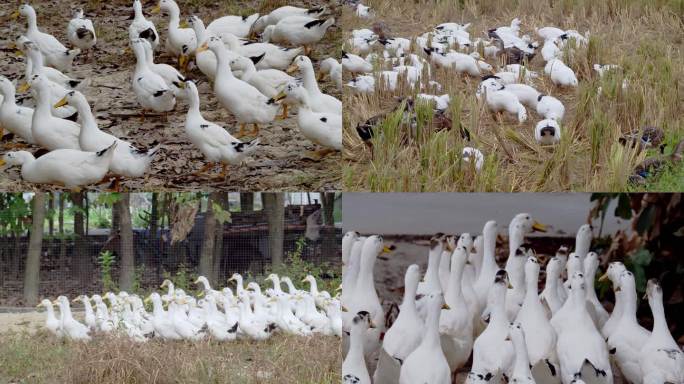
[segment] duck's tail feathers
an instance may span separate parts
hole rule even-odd
[[[242,153],[245,155],[247,155],[255,151],[257,147],[260,142],[258,138],[250,141],[244,142],[233,142],[232,145],[236,152]]]
[[[161,148],[161,144],[156,141],[151,144],[151,147],[145,149],[141,149],[133,148],[132,150],[135,155],[152,158],[159,150]]]

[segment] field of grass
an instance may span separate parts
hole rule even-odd
[[[619,136],[637,132],[645,125],[656,125],[665,131],[665,155],[670,154],[684,135],[682,80],[684,76],[684,0],[615,0],[605,1],[571,0],[550,1],[520,0],[401,1],[368,0],[377,15],[371,20],[359,19],[350,12],[343,13],[344,39],[349,38],[352,29],[367,28],[378,20],[385,23],[391,37],[413,38],[444,22],[472,23],[469,29],[471,40],[486,36],[487,29],[507,25],[517,16],[522,21],[521,35],[526,34],[541,42],[534,29],[551,26],[591,33],[588,45],[575,51],[571,58],[566,52],[564,61],[576,72],[580,85],[575,89],[559,89],[543,73],[544,62],[539,51],[528,67],[543,76],[532,83],[540,92],[558,97],[566,107],[560,143],[554,146],[541,146],[534,141],[534,126],[541,118],[528,107],[528,121],[520,125],[506,116],[500,123],[474,95],[480,79],[433,68],[433,78],[444,87],[437,94],[449,93],[451,97],[450,113],[456,128],[459,121],[472,133],[472,142],[464,143],[457,130],[435,132],[418,118],[418,136],[407,143],[403,141],[398,119],[389,118],[377,128],[372,153],[355,132],[356,125],[372,116],[389,111],[396,106],[398,97],[414,96],[419,92],[402,84],[395,93],[381,88],[371,95],[357,95],[345,89],[345,161],[343,179],[347,190],[382,191],[584,191],[652,190],[677,191],[683,188],[684,163],[666,167],[664,171],[648,179],[645,185],[632,185],[627,181],[634,168],[646,158],[660,155],[656,148],[641,152],[618,144]],[[467,145],[478,148],[485,154],[485,165],[477,174],[460,160],[462,148]],[[623,72],[600,79],[592,69],[593,63],[621,65]],[[417,105],[417,114],[429,112],[427,105]],[[625,78],[630,85],[624,90],[619,86]]]
[[[221,343],[213,342],[172,342],[152,341],[142,344],[135,344],[125,338],[97,338],[89,343],[78,343],[59,340],[44,332],[31,335],[24,333],[0,334],[0,383],[4,383],[143,384],[185,383],[190,384],[229,383],[233,384],[252,383],[267,384],[274,383],[336,384],[341,382],[340,369],[340,343],[338,338],[319,337],[307,338],[277,335],[264,342],[242,341]]]

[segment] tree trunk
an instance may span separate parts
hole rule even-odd
[[[46,197],[44,192],[37,192],[34,196],[32,202],[32,221],[29,245],[26,261],[24,281],[24,299],[27,305],[35,305],[38,300],[39,283],[40,261],[42,247],[43,233],[43,227],[45,218],[46,208],[45,199]]]
[[[87,194],[87,192],[84,192],[84,217],[85,221],[84,228],[84,235],[87,237],[89,233],[89,219],[90,207],[89,200]]]
[[[242,193],[241,191],[240,196],[240,208],[241,212],[252,212],[254,209],[254,193],[248,193],[250,192]]]
[[[262,199],[264,212],[267,217],[269,228],[269,252],[273,266],[282,264],[283,260],[284,226],[284,197],[282,193],[270,193],[262,193]]]
[[[93,268],[89,253],[87,254],[85,244],[86,241],[84,223],[84,201],[85,193],[81,191],[81,192],[70,194],[74,207],[74,250],[72,256],[72,264],[77,277],[82,283],[84,283],[91,280],[92,276],[91,275]]]
[[[152,193],[151,209],[149,222],[149,226],[150,238],[151,244],[156,244],[157,233],[159,226],[158,222],[159,214],[159,208],[158,210],[159,201],[158,192]]]
[[[53,236],[54,232],[54,208],[55,194],[53,193],[49,193],[46,197],[48,201],[48,209],[50,213],[50,215],[48,219],[48,232],[51,238]]]
[[[335,192],[324,192],[320,194],[322,198],[321,204],[322,202],[323,216],[323,224],[329,226],[334,226],[334,214]]]
[[[66,242],[64,230],[64,216],[65,200],[65,196],[64,192],[59,192],[59,203],[58,224],[58,228],[60,236],[60,263],[62,263],[66,257]]]
[[[224,223],[217,222],[215,234],[215,240],[213,264],[213,270],[212,281],[214,285],[219,286],[219,279],[221,275],[221,267],[223,259],[223,253]],[[229,206],[228,197],[228,193],[219,193],[219,204],[224,210],[228,210]]]
[[[124,291],[131,292],[133,287],[134,279],[134,257],[133,240],[132,225],[130,211],[130,193],[122,193],[119,200],[115,204],[118,213],[119,223],[120,255],[119,289]]]
[[[212,192],[209,197],[207,205],[207,210],[205,214],[203,240],[199,263],[199,274],[208,278],[208,279],[212,279],[213,275],[212,271],[213,267],[213,261],[215,249],[216,227],[217,223],[213,210],[213,203],[220,203],[220,192]]]

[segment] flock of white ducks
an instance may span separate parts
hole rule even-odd
[[[482,235],[474,238],[466,232],[459,237],[438,234],[431,238],[427,270],[422,279],[419,265],[408,266],[405,274],[404,297],[395,321],[386,329],[385,314],[374,284],[374,264],[380,253],[392,251],[386,247],[381,236],[361,236],[355,232],[346,233],[342,244],[343,256],[342,313],[345,335],[345,356],[342,375],[344,384],[417,383],[444,384],[455,382],[456,372],[472,361],[465,383],[499,383],[504,381],[518,383],[612,383],[617,369],[630,384],[684,383],[684,355],[669,331],[663,308],[663,292],[656,279],[648,280],[646,293],[654,321],[653,330],[644,329],[637,321],[637,294],[634,275],[620,262],[612,262],[600,280],[610,279],[617,301],[611,314],[597,300],[594,283],[599,265],[598,255],[590,250],[592,227],[584,224],[578,230],[574,253],[563,247],[548,261],[543,292],[538,291],[540,263],[525,242],[526,233],[545,229],[527,213],[515,215],[509,226],[509,256],[503,270],[495,261],[497,225],[493,220],[485,224]]]
[[[471,39],[470,24],[447,22],[439,25],[417,36],[387,37],[382,22],[375,22],[372,29],[365,28],[352,30],[345,44],[347,51],[342,61],[342,68],[354,77],[345,85],[353,92],[361,94],[373,94],[381,88],[392,92],[397,91],[402,84],[421,99],[430,100],[436,113],[449,109],[449,94],[439,94],[443,87],[434,76],[436,68],[445,68],[455,76],[463,76],[480,81],[475,96],[500,120],[502,114],[511,116],[518,124],[524,124],[531,116],[529,110],[536,111],[537,123],[532,126],[536,141],[541,145],[553,145],[560,141],[565,107],[558,98],[541,92],[535,87],[546,79],[558,90],[578,88],[578,80],[573,70],[562,61],[566,51],[571,57],[577,48],[588,44],[589,32],[583,35],[574,30],[565,30],[551,26],[537,29],[536,34],[543,43],[536,41],[529,35],[521,35],[521,21],[516,17],[509,25],[488,29],[486,36]],[[528,64],[539,51],[545,63],[543,70],[544,78]],[[617,65],[611,64],[603,65],[597,64],[593,66],[599,78],[610,72],[622,69]],[[368,7],[358,4],[356,10],[356,16],[370,22],[374,17]],[[479,158],[484,156],[478,148],[465,147],[463,155],[466,160],[475,152]],[[359,132],[361,139],[368,140],[368,132]]]
[[[150,339],[196,341],[209,338],[220,341],[229,341],[237,339],[265,340],[277,333],[305,336],[321,335],[341,337],[342,330],[341,307],[339,298],[333,297],[326,291],[319,291],[316,279],[309,274],[302,282],[310,285],[309,290],[297,289],[289,277],[272,274],[266,278],[274,283],[272,288],[261,288],[255,281],[244,285],[243,277],[236,273],[228,280],[236,283],[235,291],[229,287],[218,290],[212,289],[207,279],[201,276],[194,282],[203,288],[197,298],[176,287],[170,280],[164,280],[160,287],[168,290],[162,294],[154,292],[144,299],[135,294],[108,292],[102,295],[95,294],[91,296],[81,295],[73,299],[72,303],[81,302],[84,307],[83,323],[73,318],[70,301],[66,296],[60,296],[55,300],[44,299],[37,305],[46,309],[45,327],[53,334],[61,338],[79,341],[89,341],[95,335],[106,334],[130,338],[133,342],[145,342]],[[55,313],[53,305],[58,306],[59,314]],[[146,308],[146,304],[151,304],[151,313]],[[284,291],[281,284],[287,287]]]
[[[300,112],[296,121],[303,135],[323,148],[307,155],[315,160],[342,148],[341,101],[320,91],[312,62],[307,55],[334,22],[334,18],[324,18],[327,11],[324,7],[308,9],[285,5],[266,15],[224,16],[212,21],[206,28],[198,16],[189,16],[188,23],[192,28],[181,28],[181,11],[175,0],[161,0],[152,12],[161,11],[169,16],[169,24],[165,47],[167,53],[178,58],[179,68],[184,72],[192,61],[213,83],[214,94],[222,106],[235,117],[240,126],[239,132],[232,134],[221,125],[203,120],[197,87],[173,66],[154,62],[154,52],[159,49],[160,36],[153,22],[144,17],[141,1],[133,0],[134,17],[129,28],[129,43],[136,60],[130,84],[144,118],[146,111],[165,115],[178,107],[179,100],[188,104],[185,128],[189,141],[203,153],[207,162],[201,173],[220,163],[223,169],[219,176],[225,179],[228,165],[239,165],[258,148],[259,124],[266,124],[287,116],[287,105],[297,106]],[[0,75],[0,127],[21,139],[50,152],[36,159],[29,151],[8,152],[0,160],[0,165],[21,166],[21,177],[28,182],[59,185],[72,189],[99,182],[109,173],[114,179],[116,187],[120,178],[139,178],[149,172],[151,163],[161,146],[141,149],[100,129],[82,92],[90,83],[67,75],[78,55],[84,51],[92,51],[97,39],[93,22],[85,17],[82,9],[77,9],[67,26],[67,36],[72,49],[67,48],[55,36],[39,30],[35,8],[24,3],[12,17],[25,17],[29,27],[16,41],[16,46],[26,58],[25,83],[18,88],[19,93],[31,89],[35,108],[17,105],[15,83]],[[241,142],[247,124],[253,124],[252,140]],[[261,32],[261,43],[246,39]],[[329,60],[321,72],[331,73]],[[282,104],[284,114],[277,117]],[[274,45],[280,42],[290,47]],[[302,81],[290,75],[301,76]]]

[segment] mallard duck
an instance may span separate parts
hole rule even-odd
[[[277,24],[266,27],[262,35],[263,42],[287,43],[296,46],[304,46],[306,55],[311,54],[311,45],[321,40],[328,28],[335,23],[335,18],[323,19],[319,19],[307,16],[289,16],[279,21]]]
[[[169,88],[173,91],[175,97],[181,99],[185,98],[185,93],[183,85],[186,80],[184,76],[180,72],[170,65],[162,63],[155,63],[154,60],[152,47],[147,40],[141,40],[145,48],[146,60],[150,69],[161,77]]]
[[[226,130],[222,127],[203,118],[200,109],[200,101],[198,92],[195,84],[191,81],[187,81],[185,85],[188,95],[189,109],[186,117],[185,130],[191,142],[202,152],[209,162],[199,173],[203,172],[211,167],[216,163],[221,163],[223,168],[220,177],[225,178],[227,165],[239,165],[248,156],[255,151],[259,143],[258,138],[248,142],[242,142],[235,138]]]
[[[229,50],[237,54],[248,57],[261,57],[261,59],[255,62],[256,69],[274,69],[283,70],[287,69],[295,58],[303,52],[303,48],[284,48],[270,43],[248,42],[241,44],[237,37],[231,34],[227,34],[219,36],[226,45]]]
[[[28,4],[24,4],[20,6],[19,10],[12,15],[15,18],[21,15],[27,18],[28,22],[28,27],[25,36],[37,45],[44,57],[47,65],[54,67],[62,71],[67,71],[71,68],[74,58],[82,51],[79,49],[68,49],[53,36],[42,32],[38,29],[36,13],[33,7]]]
[[[20,137],[28,143],[35,144],[32,134],[31,126],[34,109],[17,105],[15,98],[15,89],[13,83],[3,76],[0,76],[0,93],[2,97],[2,101],[0,104],[0,137],[4,136],[2,130],[6,130]]]
[[[641,349],[639,356],[639,364],[643,378],[643,384],[672,383],[679,383],[684,382],[684,354],[678,344],[672,336],[666,320],[663,305],[663,290],[656,279],[650,279],[647,284],[646,294],[654,320],[653,332]]]
[[[35,143],[48,150],[63,149],[68,149],[81,150],[78,139],[80,131],[80,125],[72,121],[55,117],[52,113],[54,98],[51,89],[51,84],[47,78],[41,75],[34,75],[30,82],[36,102],[31,124],[32,134]]]
[[[133,89],[137,99],[143,110],[152,110],[158,112],[167,112],[173,110],[176,100],[173,92],[166,84],[163,78],[152,70],[147,60],[144,43],[142,39],[137,39],[130,41],[137,61],[135,69],[131,80]]]
[[[77,109],[81,118],[81,129],[79,137],[79,143],[82,150],[87,151],[97,151],[109,145],[113,142],[117,143],[110,167],[111,172],[124,177],[135,178],[141,177],[149,171],[150,165],[153,158],[159,149],[159,145],[143,150],[137,149],[129,142],[120,139],[99,129],[96,120],[84,95],[77,91],[70,91],[65,97],[56,104],[57,107],[67,103]]]
[[[179,56],[179,65],[182,70],[186,69],[188,63],[189,55],[193,54],[197,47],[197,38],[194,32],[191,28],[180,28],[180,10],[177,4],[174,0],[160,0],[158,4],[152,11],[152,13],[158,13],[162,11],[168,14],[169,18],[168,31],[168,36],[166,42],[166,50],[176,56]]]
[[[134,18],[129,27],[129,40],[142,39],[148,40],[155,51],[159,43],[159,35],[154,24],[150,21],[146,19],[142,11],[142,5],[140,0],[134,0],[133,4],[134,14]]]
[[[84,17],[84,10],[79,8],[74,11],[73,17],[68,24],[67,29],[67,36],[70,43],[74,46],[84,51],[92,49],[95,45],[97,41],[96,33],[92,21]]]
[[[295,83],[290,83],[285,88],[284,92],[275,99],[281,100],[286,97],[294,100],[299,106],[297,121],[299,127],[303,135],[313,142],[326,148],[314,154],[313,158],[319,158],[335,150],[342,151],[342,120],[341,109],[324,112],[314,112],[311,107],[311,98],[308,92],[302,87]]]
[[[77,190],[83,186],[95,183],[103,179],[108,171],[117,144],[114,143],[98,152],[87,152],[71,149],[60,149],[51,151],[36,159],[29,151],[7,152],[0,161],[0,166],[7,164],[13,166],[21,166],[21,174],[23,179],[32,183],[61,185],[68,189]]]
[[[442,293],[431,293],[426,296],[427,317],[425,325],[426,326],[425,333],[419,346],[412,352],[408,356],[401,367],[399,380],[399,384],[427,383],[436,384],[447,384],[451,383],[451,375],[448,362],[443,353],[440,342],[439,325],[441,309],[450,309],[448,305],[444,302],[444,297]],[[426,369],[427,365],[431,368]]]
[[[249,16],[233,16],[235,15],[224,16],[214,20],[207,26],[207,30],[219,36],[226,34],[231,34],[239,38],[241,38],[249,36],[252,26],[259,17],[258,12]]]
[[[332,96],[322,93],[319,89],[313,65],[309,57],[305,56],[298,56],[293,62],[286,72],[291,73],[299,72],[302,76],[303,80],[303,85],[309,95],[311,109],[315,112],[341,111],[342,105],[340,100]]]
[[[287,17],[294,16],[307,16],[317,18],[322,16],[326,11],[326,7],[318,7],[309,9],[292,6],[282,6],[272,11],[268,14],[260,16],[254,23],[252,27],[252,31],[258,33],[262,32],[267,26],[276,24],[281,20]]]
[[[244,136],[245,124],[254,124],[254,129],[250,135],[258,136],[259,124],[268,123],[273,121],[279,108],[274,99],[266,97],[253,86],[235,77],[231,71],[229,58],[226,49],[221,40],[216,37],[210,37],[208,41],[197,49],[198,53],[210,49],[217,57],[217,73],[214,85],[214,91],[222,106],[232,113],[240,124],[239,137]]]
[[[575,272],[569,279],[571,283],[571,290],[568,299],[570,306],[568,311],[563,314],[563,323],[573,325],[562,327],[558,334],[557,349],[562,380],[568,383],[577,378],[590,383],[613,383],[613,376],[609,360],[608,348],[603,338],[597,329],[587,310],[585,278],[582,272]],[[562,312],[558,311],[556,316]]]

